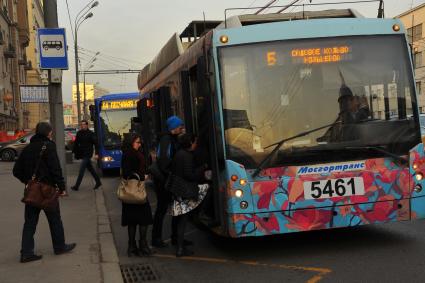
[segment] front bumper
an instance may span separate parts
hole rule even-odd
[[[263,236],[316,230],[358,226],[363,225],[402,221],[425,218],[425,197],[417,197],[411,199],[391,200],[360,204],[353,204],[331,207],[311,208],[252,214],[228,214],[228,236],[233,237]]]

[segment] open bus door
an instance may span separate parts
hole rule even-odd
[[[150,151],[154,149],[156,141],[157,125],[155,117],[156,115],[152,97],[152,95],[150,94],[139,100],[137,106],[138,120],[140,123],[139,135],[140,133],[143,138],[143,151],[146,157],[149,157]]]
[[[198,127],[198,135],[201,143],[206,143],[209,159],[208,162],[212,172],[211,196],[212,200],[206,199],[206,203],[204,205],[207,215],[213,217],[213,223],[207,223],[211,226],[217,226],[219,223],[223,228],[224,220],[224,214],[219,212],[225,211],[223,205],[224,203],[223,196],[220,192],[219,173],[223,168],[223,166],[219,164],[224,163],[222,156],[222,152],[218,149],[218,143],[220,138],[217,132],[219,125],[216,125],[216,121],[215,116],[218,112],[215,94],[212,84],[211,79],[213,77],[208,69],[207,60],[206,56],[202,56],[197,59],[196,72],[197,82],[196,97],[194,103],[195,107],[196,123]]]
[[[171,106],[170,90],[169,87],[161,87],[161,88],[143,98],[138,102],[137,109],[138,117],[141,124],[140,131],[144,141],[144,152],[147,156],[153,150],[155,150],[158,143],[159,135],[167,131],[166,119],[172,115]]]

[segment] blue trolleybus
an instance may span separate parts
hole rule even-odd
[[[207,197],[200,209],[200,219],[218,233],[232,237],[259,236],[425,218],[425,151],[421,142],[418,109],[410,49],[402,23],[398,19],[364,18],[351,9],[305,11],[296,13],[234,16],[222,23],[204,21],[194,22],[180,35],[174,35],[157,56],[139,75],[138,84],[142,98],[138,106],[146,146],[155,147],[159,133],[165,130],[165,120],[172,115],[180,115],[184,120],[187,131],[195,133],[199,138],[198,158],[212,167],[213,179]]]
[[[94,104],[90,108],[91,116],[98,141],[99,153],[98,166],[103,171],[120,168],[121,158],[122,153],[121,150],[122,141],[125,135],[129,133],[133,130],[132,125],[132,118],[137,116],[136,108],[139,97],[139,93],[119,93],[115,94],[109,94],[95,99]]]

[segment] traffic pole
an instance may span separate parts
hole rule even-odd
[[[56,144],[57,151],[62,169],[65,182],[67,182],[67,175],[65,153],[64,121],[63,112],[62,85],[62,72],[60,69],[58,72],[59,79],[52,83],[52,74],[56,70],[49,70],[48,74],[49,76],[49,94],[50,116],[50,121],[53,128],[54,140]],[[44,0],[43,10],[44,14],[45,26],[47,28],[58,28],[57,1],[55,0]]]

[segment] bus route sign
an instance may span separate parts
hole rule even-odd
[[[38,37],[38,41],[40,61],[40,69],[60,69],[65,70],[69,69],[68,64],[67,49],[65,33],[65,29],[61,28],[39,28],[37,31]]]
[[[102,101],[101,105],[101,109],[104,110],[123,109],[129,109],[136,108],[137,106],[137,101],[139,100],[130,99],[129,100],[109,101]]]

